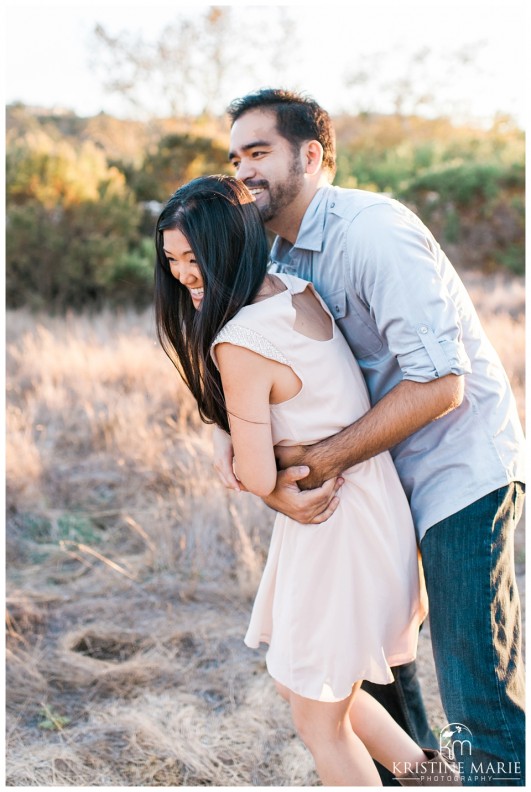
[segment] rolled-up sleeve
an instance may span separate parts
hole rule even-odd
[[[349,262],[350,274],[347,285],[367,307],[380,335],[399,364],[404,379],[425,382],[451,374],[461,375],[471,372],[470,362],[463,343],[459,310],[447,287],[442,270],[451,266],[431,235],[419,220],[403,206],[394,203],[373,205],[361,211],[350,224],[345,237],[346,247],[345,254]]]

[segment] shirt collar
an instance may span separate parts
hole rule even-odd
[[[307,209],[303,217],[296,241],[293,247],[310,251],[320,252],[322,248],[326,215],[327,200],[331,186],[326,186],[318,189]],[[271,259],[278,260],[282,258],[282,251],[285,251],[289,243],[281,237],[276,237],[271,250]]]

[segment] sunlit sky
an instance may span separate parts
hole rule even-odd
[[[463,108],[477,119],[492,117],[497,111],[512,114],[520,123],[524,122],[526,55],[529,41],[526,37],[526,3],[504,0],[500,2],[461,0],[411,2],[407,0],[354,0],[348,5],[324,4],[317,6],[291,4],[287,7],[295,19],[302,46],[293,58],[284,81],[284,86],[308,91],[333,113],[348,108],[342,76],[373,62],[374,54],[381,53],[390,76],[396,77],[411,54],[423,47],[430,47],[441,65],[458,48],[478,45],[474,63],[452,79],[452,83],[438,87],[441,103]],[[102,5],[73,0],[67,3],[28,3],[19,0],[7,3],[5,48],[6,68],[6,102],[21,101],[30,105],[68,107],[82,115],[91,115],[102,111],[124,116],[124,107],[117,98],[103,92],[100,75],[90,68],[93,28],[99,21],[111,34],[126,30],[155,39],[162,28],[191,5],[173,2],[132,5],[121,0]],[[254,87],[243,75],[231,94],[223,98],[224,104]],[[250,4],[232,3],[243,16]],[[262,4],[261,13],[268,15],[270,6]]]

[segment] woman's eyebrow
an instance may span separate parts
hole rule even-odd
[[[170,257],[175,258],[175,257],[171,251],[166,250],[168,249],[163,248],[163,252],[165,253],[167,257]],[[183,251],[181,255],[186,255],[190,254],[193,255],[193,251],[191,250],[185,250],[187,251]]]

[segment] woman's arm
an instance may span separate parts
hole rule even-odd
[[[266,497],[275,489],[277,472],[272,439],[269,398],[273,386],[275,367],[281,365],[246,348],[227,343],[221,343],[216,346],[216,357],[222,382],[231,430],[231,437],[234,450],[236,475],[247,490],[260,497]]]

